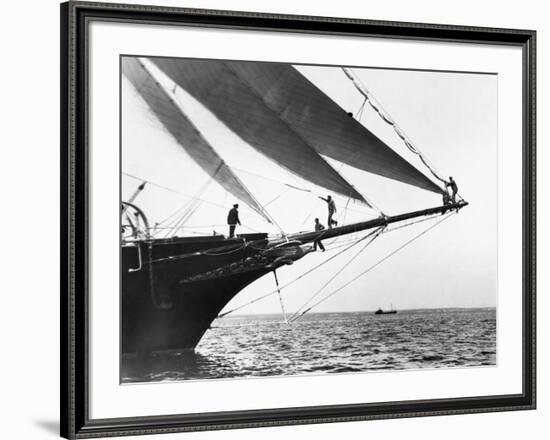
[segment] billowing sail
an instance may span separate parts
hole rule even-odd
[[[261,215],[268,221],[270,220],[262,208],[230,168],[204,138],[199,131],[170,98],[166,91],[159,85],[140,61],[136,58],[123,57],[122,62],[122,71],[145,101],[156,116],[167,130],[184,149],[196,163],[226,190],[249,206]]]
[[[288,170],[310,182],[332,191],[367,203],[359,193],[333,168],[321,157],[313,146],[287,121],[281,118],[278,112],[268,106],[262,96],[243,80],[224,61],[210,60],[185,60],[169,58],[152,58],[151,60],[171,79],[209,109],[214,114],[229,128],[255,149]]]
[[[233,124],[233,129],[243,137],[250,131],[250,124],[263,135],[261,141],[282,152],[299,147],[290,137],[284,136],[278,127],[283,123],[319,153],[368,172],[413,185],[431,191],[441,193],[441,188],[413,166],[347,113],[292,66],[288,64],[276,63],[232,61],[170,59],[158,58],[153,60],[160,68],[178,84],[206,105],[222,120],[238,119],[243,125]],[[322,168],[308,167],[309,175],[305,174],[302,161],[298,166],[301,176],[316,183],[328,176]],[[235,103],[239,103],[239,109],[248,110],[255,120],[243,121],[239,110],[232,113]],[[276,115],[280,124],[271,126],[273,118],[265,118],[265,114]],[[291,157],[293,161],[299,161],[294,152]],[[289,148],[281,148],[281,144]]]

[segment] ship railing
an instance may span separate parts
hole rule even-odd
[[[134,246],[137,247],[138,262],[138,266],[134,268],[128,268],[128,272],[136,272],[141,270],[143,266],[142,254],[142,250],[141,245],[138,241],[138,243],[135,243]]]
[[[148,220],[144,212],[137,206],[131,203],[123,201],[121,205],[121,218],[122,228],[121,232],[124,240],[130,236],[124,236],[126,230],[131,229],[131,237],[138,238],[143,235],[146,239],[150,237],[150,229]]]

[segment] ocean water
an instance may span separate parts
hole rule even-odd
[[[181,352],[157,353],[139,357],[123,356],[121,367],[121,379],[123,383],[144,382],[314,374],[329,374],[386,370],[488,366],[496,364],[496,310],[492,308],[474,309],[428,309],[400,311],[392,315],[375,315],[371,312],[339,313],[312,313],[291,324],[283,323],[281,315],[252,315],[230,316],[216,320],[205,334],[194,353]]]

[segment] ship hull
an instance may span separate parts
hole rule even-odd
[[[266,268],[243,273],[177,286],[170,285],[169,296],[160,297],[161,304],[155,304],[146,283],[130,283],[122,290],[122,353],[142,353],[165,350],[193,350],[218,314],[231,299],[247,286],[268,272]],[[160,291],[168,292],[168,286],[157,285],[156,288]]]
[[[172,350],[193,350],[225,305],[237,294],[257,279],[290,261],[267,249],[268,243],[264,233],[253,237],[230,239],[203,236],[199,239],[146,240],[122,247],[121,324],[121,351],[125,354]],[[296,253],[297,247],[287,251]]]

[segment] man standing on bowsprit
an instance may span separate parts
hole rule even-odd
[[[456,202],[456,196],[458,192],[458,188],[457,184],[455,180],[453,180],[453,177],[449,177],[449,182],[446,183],[446,187],[450,187],[451,191],[451,201],[454,205]]]
[[[239,205],[238,204],[234,204],[232,210],[231,208],[228,214],[227,221],[227,222],[229,226],[229,238],[233,238],[234,236],[235,229],[237,224],[241,226],[241,223],[239,219],[238,209]]]
[[[327,203],[328,209],[328,227],[331,228],[338,225],[337,221],[333,219],[333,216],[336,212],[336,206],[334,201],[331,196],[332,195],[328,195],[326,199],[320,196],[317,196],[322,200],[323,200]]]
[[[324,246],[319,238],[320,238],[321,233],[313,243],[314,245],[314,250],[316,251],[318,246],[322,252],[326,252]],[[318,232],[322,231],[326,228],[320,223],[318,218],[315,218],[315,231]]]

